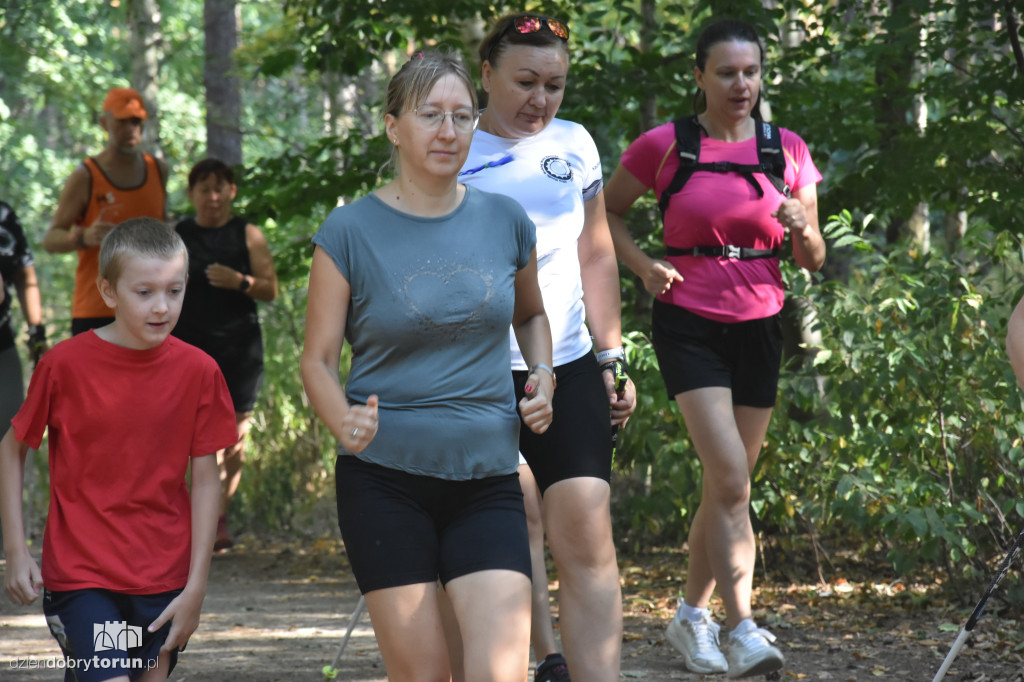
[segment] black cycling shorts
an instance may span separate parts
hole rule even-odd
[[[535,434],[522,423],[520,431],[520,451],[530,467],[542,494],[554,483],[574,477],[594,477],[610,482],[612,454],[610,404],[601,371],[593,353],[588,353],[580,358],[555,368],[557,384],[553,399],[553,419],[549,428],[542,434]],[[528,375],[527,371],[513,371],[517,404],[524,396],[525,381]]]
[[[508,569],[532,576],[524,502],[517,474],[457,481],[413,474],[362,461],[355,456],[343,455],[337,458],[336,487],[339,524],[348,557],[361,593],[387,588],[440,581],[445,584],[457,577],[484,570]]]
[[[781,315],[735,323],[724,323],[708,319],[678,306],[655,300],[652,312],[652,341],[666,388],[670,399],[681,393],[705,387],[731,388],[733,404],[761,408],[773,408],[776,401],[782,353]]]

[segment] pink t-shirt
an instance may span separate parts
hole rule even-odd
[[[718,173],[697,170],[690,178],[682,190],[671,198],[665,217],[664,241],[667,245],[679,248],[725,245],[762,249],[779,248],[783,242],[784,228],[771,214],[785,199],[761,173],[753,176],[765,192],[761,199],[747,178],[737,173]],[[674,284],[668,293],[657,296],[658,300],[679,306],[709,319],[729,323],[769,317],[782,309],[784,294],[778,260],[773,258],[745,260],[698,256],[668,256],[669,260],[684,278],[684,282]],[[632,143],[622,156],[622,165],[659,198],[671,181],[679,165],[673,124],[669,122],[648,131]],[[822,177],[813,163],[804,140],[791,131],[780,129],[782,144],[787,160],[785,179],[794,192],[802,187],[819,182]],[[726,142],[702,136],[699,162],[729,161],[740,164],[758,163],[755,137],[741,142]]]
[[[207,354],[173,337],[149,350],[133,350],[108,343],[91,331],[59,343],[44,355],[32,377],[25,403],[12,422],[17,439],[38,449],[45,429],[49,432],[50,504],[44,537],[41,568],[45,588],[55,591],[100,588],[128,594],[156,594],[186,586],[191,558],[191,511],[186,472],[192,457],[206,456],[239,440],[230,394],[217,364]]]

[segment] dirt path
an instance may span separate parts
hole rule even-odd
[[[202,623],[172,679],[223,682],[278,682],[323,679],[321,668],[331,663],[359,596],[337,541],[326,540],[304,544],[243,546],[215,558]],[[851,581],[837,584],[831,596],[821,596],[817,585],[761,585],[757,591],[758,621],[776,633],[788,661],[778,680],[866,680],[931,681],[957,633],[951,629],[963,621],[974,604],[949,605],[923,587]],[[626,614],[621,679],[659,681],[703,679],[683,670],[675,653],[662,634],[679,590],[677,571],[684,557],[672,551],[621,560]],[[1024,623],[999,617],[1000,606],[995,600],[976,629],[973,645],[964,649],[946,678],[950,681],[1024,682]],[[56,645],[47,631],[38,606],[19,608],[0,596],[0,680],[14,682],[62,680],[62,672],[44,666],[56,660]],[[356,682],[385,682],[384,671],[368,620],[364,615],[340,661],[338,679]]]

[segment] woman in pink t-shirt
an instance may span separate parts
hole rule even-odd
[[[694,74],[699,89],[696,122],[700,132],[699,163],[719,163],[718,170],[697,170],[668,203],[664,215],[667,258],[655,259],[644,253],[630,236],[623,217],[638,198],[653,189],[659,198],[671,182],[679,165],[673,122],[649,130],[632,143],[605,189],[607,213],[618,257],[643,281],[646,289],[656,297],[652,317],[652,340],[669,396],[676,400],[704,469],[701,501],[689,533],[690,561],[684,598],[666,633],[693,672],[728,672],[730,678],[766,673],[782,668],[783,658],[770,633],[757,627],[751,618],[751,595],[755,556],[754,537],[749,517],[750,480],[775,404],[782,346],[779,317],[784,295],[777,254],[787,232],[791,235],[793,260],[811,272],[821,268],[826,248],[818,227],[816,184],[821,178],[801,138],[788,130],[779,131],[786,163],[784,179],[793,194],[787,197],[762,173],[739,173],[725,164],[749,165],[758,163],[757,126],[762,126],[759,108],[764,52],[756,29],[739,21],[720,20],[705,28],[698,41]],[[706,606],[716,585],[725,607],[730,634],[722,651],[719,647],[719,629]]]

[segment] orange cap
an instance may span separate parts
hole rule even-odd
[[[108,93],[103,105],[103,111],[110,111],[115,118],[122,119],[137,118],[145,120],[148,116],[141,96],[137,91],[131,88],[112,88]]]

